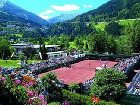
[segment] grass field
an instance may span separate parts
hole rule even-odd
[[[22,34],[14,34],[18,37],[22,37]]]
[[[128,19],[124,20],[119,20],[119,24],[124,26],[128,26],[128,25],[132,26],[135,21],[136,20],[131,19]]]
[[[70,46],[69,48],[76,48],[76,46],[74,42],[69,42]]]
[[[0,60],[0,67],[5,67],[9,68],[10,67],[15,68],[20,67],[20,60]],[[40,62],[42,60],[28,60],[28,64],[30,64],[36,62]]]
[[[104,31],[105,27],[107,24],[107,22],[102,22],[98,23],[96,26],[95,24],[95,28],[100,30],[103,31]]]
[[[127,19],[125,20],[120,20],[118,21],[120,25],[126,26],[131,25],[129,26],[133,25],[134,21],[135,23],[135,19]],[[104,31],[105,27],[108,23],[106,22],[100,22],[96,25],[95,26],[96,29],[101,29],[99,30]],[[138,20],[139,20],[139,19],[138,18]]]

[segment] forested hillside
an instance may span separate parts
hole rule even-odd
[[[92,10],[88,12],[78,16],[74,19],[71,21],[76,22],[88,22],[93,21],[97,22],[106,21],[111,21],[112,19],[117,20],[123,19],[138,18],[140,17],[140,0],[111,0],[105,4],[102,5],[98,8],[94,10]]]
[[[20,17],[18,17],[8,13],[0,11],[0,22],[2,23],[6,23],[4,24],[12,22],[16,22],[19,23],[17,22],[24,24],[30,24],[34,26],[42,26],[40,24],[33,21],[24,19]]]
[[[56,35],[65,34],[73,36],[81,35],[86,34],[88,34],[92,32],[94,33],[96,32],[94,27],[91,24],[93,21],[96,25],[99,22],[104,22],[117,21],[123,19],[135,19],[140,17],[140,0],[110,0],[110,1],[102,5],[98,8],[94,10],[92,10],[88,12],[78,16],[75,18],[69,21],[64,22],[62,23],[58,23],[51,26],[47,31],[47,35]]]
[[[72,22],[64,22],[62,23],[58,23],[50,26],[47,31],[47,35],[57,35],[66,34],[74,37],[74,36],[87,34],[91,33],[95,33],[97,31],[94,29],[95,28],[91,26],[86,24],[85,22],[80,22],[76,23]]]

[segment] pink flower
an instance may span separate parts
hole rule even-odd
[[[27,91],[27,93],[29,97],[33,97],[34,96],[34,92],[32,91]]]
[[[7,79],[4,77],[2,77],[1,80],[4,81]]]
[[[22,83],[21,82],[18,78],[16,81],[15,79],[15,82],[17,85]]]
[[[34,84],[31,82],[29,82],[28,85],[31,86]]]
[[[47,105],[47,101],[43,101],[43,105]]]
[[[42,101],[44,101],[44,95],[39,95],[39,99]]]
[[[22,86],[24,86],[25,88],[26,83],[24,82],[22,82]]]
[[[28,87],[30,85],[26,83],[25,82],[25,87]]]

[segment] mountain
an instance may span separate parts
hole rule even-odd
[[[78,16],[74,19],[71,21],[76,22],[74,21],[79,22],[77,21],[82,22],[89,22],[94,20],[95,22],[108,21],[115,20],[124,19],[139,18],[140,18],[140,0],[110,0],[110,1],[102,5],[98,8],[94,10],[92,10],[88,12]]]
[[[62,14],[62,15],[54,17],[48,20],[49,23],[55,23],[62,22],[73,19],[74,18],[79,14]]]
[[[19,24],[22,26],[23,24],[27,26],[28,25],[36,26],[40,27],[41,25],[40,24],[33,21],[27,20],[23,18],[15,16],[16,15],[8,14],[10,13],[0,11],[0,23],[3,24],[9,25],[12,24],[14,25]]]
[[[41,18],[35,14],[27,11],[17,6],[6,0],[0,0],[0,11],[4,12],[8,14],[14,15],[14,16],[22,18],[27,20],[28,21],[32,21],[37,23],[41,25],[46,25],[49,23],[47,21]]]

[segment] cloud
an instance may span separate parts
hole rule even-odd
[[[49,20],[49,16],[47,15],[54,13],[54,10],[48,10],[41,12],[39,15],[40,17],[47,20],[48,18]]]
[[[81,8],[77,5],[73,4],[68,4],[61,6],[55,5],[51,5],[51,8],[55,9],[54,10],[66,12],[66,11],[70,11],[79,10]]]
[[[88,8],[92,8],[94,6],[90,5],[86,4],[88,5],[83,5],[83,7]]]
[[[72,4],[66,4],[62,6],[55,5],[51,5],[51,7],[50,5],[51,9],[46,10],[40,13],[39,14],[40,17],[47,20],[51,17],[49,17],[50,15],[51,14],[57,11],[64,12],[72,11],[77,10],[81,9],[80,8],[78,5]]]

